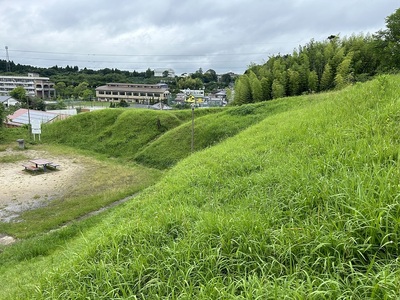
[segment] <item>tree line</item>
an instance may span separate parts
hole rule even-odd
[[[269,100],[287,96],[294,96],[309,93],[319,92],[342,88],[355,82],[363,82],[378,74],[385,73],[398,72],[400,67],[400,9],[397,9],[394,13],[386,18],[386,29],[381,30],[374,34],[360,34],[342,38],[338,35],[331,35],[324,41],[319,42],[312,40],[308,43],[295,49],[292,54],[271,56],[263,65],[252,65],[236,80],[234,104],[238,105]]]
[[[11,61],[10,66],[11,72],[6,72],[6,60],[0,60],[0,73],[7,75],[21,76],[25,76],[29,73],[37,73],[41,76],[50,78],[51,81],[55,83],[55,88],[58,99],[67,99],[71,98],[75,99],[92,100],[95,96],[95,88],[110,82],[138,83],[155,84],[161,81],[168,84],[171,93],[177,93],[182,89],[200,89],[204,88],[206,92],[210,92],[233,85],[234,79],[229,73],[223,75],[219,78],[215,71],[210,69],[203,73],[201,68],[193,73],[186,77],[178,77],[172,78],[168,77],[168,73],[164,74],[162,78],[154,76],[154,71],[149,68],[145,71],[141,72],[135,71],[134,72],[108,68],[97,70],[93,70],[85,68],[79,70],[78,66],[68,66],[64,67],[54,66],[49,68],[33,67],[35,66],[16,64]]]

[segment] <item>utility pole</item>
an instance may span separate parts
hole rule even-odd
[[[194,148],[194,107],[195,107],[192,103],[191,107],[192,113],[191,135],[191,151],[193,154]]]
[[[6,72],[10,72],[10,64],[8,50],[8,46],[5,46],[6,54]]]

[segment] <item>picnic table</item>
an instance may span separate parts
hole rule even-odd
[[[60,165],[54,163],[51,161],[47,159],[40,158],[38,159],[33,159],[28,161],[32,164],[24,164],[23,167],[25,167],[25,170],[29,170],[34,172],[36,173],[39,169],[43,169],[44,173],[48,168],[55,169]]]
[[[44,171],[46,171],[46,167],[52,164],[52,161],[48,161],[50,160],[39,158],[41,159],[33,159],[29,161],[34,164],[37,167],[35,168],[39,168],[42,167]]]

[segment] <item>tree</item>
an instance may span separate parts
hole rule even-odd
[[[149,68],[148,68],[145,73],[145,78],[150,78],[154,76],[154,71],[153,71]]]
[[[300,86],[300,76],[298,72],[291,69],[288,70],[289,89],[289,95],[293,96],[299,94]]]
[[[129,104],[126,102],[127,101],[123,99],[121,100],[120,101],[117,105],[117,107],[129,107]]]
[[[337,69],[340,64],[345,58],[345,51],[344,47],[340,47],[342,48],[338,48],[336,52],[332,58],[329,62],[329,63],[331,67],[332,74],[336,74],[337,70]]]
[[[235,85],[235,89],[234,104],[239,105],[246,104],[251,102],[251,90],[248,77],[245,73],[244,75],[240,76],[236,82]]]
[[[252,71],[250,71],[249,74],[249,81],[250,85],[252,102],[261,102],[263,99],[263,95],[262,86],[260,80],[258,79],[256,74]]]
[[[273,99],[283,97],[286,95],[287,75],[287,69],[286,64],[283,58],[279,57],[278,59],[274,61],[273,66],[272,72],[273,76],[272,87],[272,97]]]
[[[350,67],[352,60],[353,53],[349,52],[345,59],[341,62],[337,68],[337,70],[336,75],[334,80],[335,84],[336,89],[340,89],[342,88],[352,81],[352,79],[350,75]]]
[[[226,94],[226,100],[227,102],[231,102],[233,101],[232,97],[233,93],[232,94],[232,89],[228,88],[225,88]]]
[[[377,46],[381,54],[381,63],[384,69],[388,70],[393,69],[400,69],[400,7],[391,15],[386,18],[386,29],[378,31],[375,36]]]
[[[62,98],[63,97],[65,97],[65,94],[67,86],[66,86],[65,82],[57,82],[55,85],[55,89],[58,96]]]
[[[19,86],[15,88],[10,92],[10,96],[20,101],[21,102],[26,103],[26,98],[27,98],[26,94],[26,90],[21,86]]]
[[[216,71],[212,69],[208,69],[203,75],[204,84],[205,83],[216,82],[218,81],[218,77]]]
[[[85,89],[82,93],[82,97],[85,101],[89,101],[92,100],[93,96],[94,96],[92,90],[88,89]]]
[[[3,126],[5,117],[5,108],[3,104],[1,102],[0,105],[0,131]]]
[[[272,97],[273,99],[280,98],[285,96],[285,89],[283,85],[282,85],[278,79],[274,79],[273,83],[272,84]]]
[[[81,82],[79,85],[74,88],[74,95],[76,98],[81,97],[83,97],[84,91],[88,89],[89,84],[86,82]]]
[[[300,61],[300,64],[296,70],[297,71],[299,72],[299,81],[300,83],[299,92],[301,92],[309,90],[308,85],[308,80],[310,72],[310,61],[308,56],[307,53],[302,52],[299,57]]]
[[[40,98],[35,97],[29,100],[30,108],[37,110],[45,111],[46,110],[46,106],[44,100]]]
[[[266,100],[270,100],[271,98],[271,83],[268,77],[263,77],[261,80],[262,91],[263,95],[263,99]]]
[[[68,98],[72,98],[70,97],[74,96],[74,87],[71,85],[70,85],[66,87],[65,92],[65,97]]]
[[[232,79],[231,75],[228,73],[224,74],[221,77],[221,83],[222,83],[226,86],[227,86],[231,83]]]
[[[332,72],[330,64],[329,63],[325,65],[324,71],[322,75],[320,85],[320,89],[323,91],[330,89],[332,86]]]
[[[183,89],[188,89],[197,90],[202,88],[203,87],[203,83],[201,79],[197,78],[185,77],[187,78],[183,78],[179,79],[178,84],[178,88]]]
[[[314,70],[310,72],[308,78],[308,88],[310,92],[316,92],[318,89],[318,76],[316,71]]]

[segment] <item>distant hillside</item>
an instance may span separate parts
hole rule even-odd
[[[11,275],[25,279],[24,284],[15,288],[14,299],[309,299],[397,299],[399,294],[400,212],[399,194],[400,180],[399,156],[400,136],[400,76],[380,76],[376,80],[352,86],[337,92],[283,99],[257,105],[243,106],[199,118],[198,123],[211,130],[230,127],[230,134],[217,134],[216,144],[181,160],[164,175],[160,182],[137,197],[104,217],[100,226],[83,231],[81,236],[52,255],[22,262],[0,273],[0,280]],[[178,122],[173,115],[155,114],[149,119],[153,125],[156,115],[168,127],[166,133],[154,135],[155,142],[148,137],[139,152],[152,149],[156,152],[174,143],[163,140],[181,136],[187,124]],[[96,135],[93,141],[119,124],[119,118],[135,119],[124,112],[113,111],[96,114],[107,125],[101,130],[92,123],[90,114],[81,117]],[[197,132],[206,141],[210,141],[211,132]],[[81,119],[71,119],[70,124],[81,124]],[[57,135],[47,135],[46,140]]]

